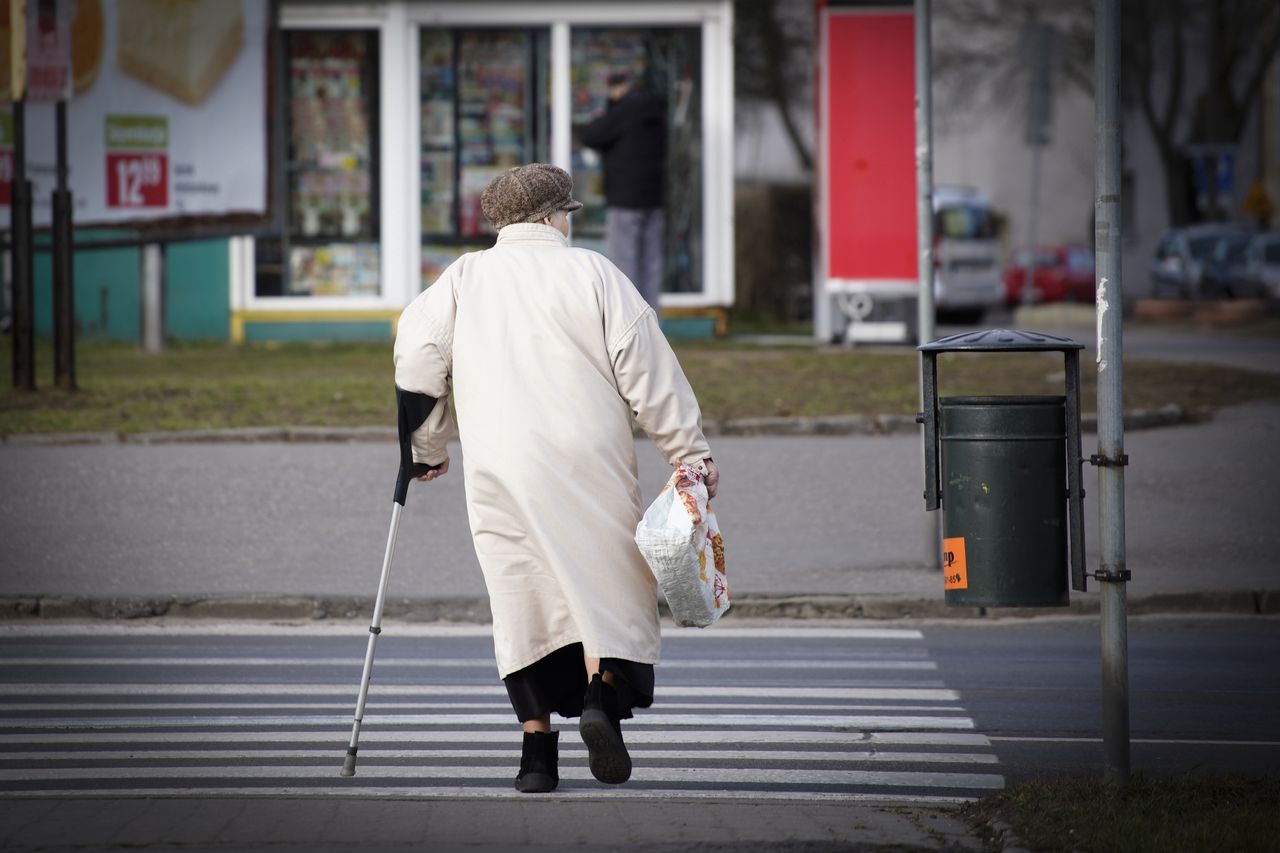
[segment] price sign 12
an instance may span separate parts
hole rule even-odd
[[[168,171],[167,154],[151,152],[112,152],[107,154],[107,206],[111,208],[162,208],[168,206]]]

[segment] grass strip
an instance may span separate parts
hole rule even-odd
[[[1095,853],[1168,853],[1172,851],[1275,851],[1280,834],[1280,779],[1196,774],[1167,777],[1136,774],[1125,787],[1115,787],[1096,779],[1057,779],[1022,783],[963,807],[961,812],[976,826],[990,832],[993,821],[1002,820],[1010,824],[1024,847],[1037,851]]]
[[[0,434],[152,431],[241,427],[323,426],[392,426],[394,394],[390,343],[256,344],[175,344],[154,355],[131,345],[82,341],[77,345],[77,393],[52,389],[52,351],[47,340],[37,346],[38,391],[15,391],[8,382],[0,394]],[[730,342],[677,343],[676,349],[708,421],[765,416],[913,414],[917,411],[919,356],[910,348],[864,349],[754,346]],[[1127,360],[1125,364],[1125,408],[1154,408],[1173,402],[1201,411],[1257,399],[1280,397],[1280,376],[1225,367]],[[985,394],[1063,394],[1063,356],[1055,353],[979,354],[944,354],[939,361],[939,388],[945,396]],[[1085,413],[1095,409],[1095,364],[1087,358],[1082,363],[1082,406]],[[6,379],[12,375],[10,340],[0,337],[0,368]]]

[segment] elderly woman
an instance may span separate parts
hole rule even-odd
[[[414,461],[439,467],[420,479],[433,479],[448,472],[447,440],[452,436],[446,403],[451,400],[465,457],[464,479],[474,544],[490,597],[497,666],[524,732],[517,791],[553,791],[558,782],[558,732],[551,732],[550,714],[579,718],[593,776],[602,783],[623,783],[632,771],[619,722],[652,703],[660,642],[655,580],[635,546],[633,535],[642,511],[631,419],[641,426],[671,464],[686,463],[704,472],[709,494],[715,495],[719,476],[702,429],[697,401],[653,311],[629,280],[603,255],[568,245],[568,213],[579,209],[568,172],[548,164],[529,164],[498,175],[481,194],[482,212],[499,231],[493,249],[464,254],[404,310],[394,348],[396,385],[438,400],[413,440]]]

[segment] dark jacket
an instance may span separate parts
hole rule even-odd
[[[663,206],[664,177],[666,156],[666,103],[661,97],[639,89],[633,89],[616,101],[610,101],[604,113],[581,129],[580,138],[583,144],[600,152],[603,160],[605,202],[608,206],[628,208],[655,208]]]

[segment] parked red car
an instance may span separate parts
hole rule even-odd
[[[1035,262],[1034,292],[1036,303],[1066,301],[1093,303],[1096,294],[1094,253],[1082,245],[1041,245],[1036,249]],[[1005,303],[1012,306],[1022,303],[1023,289],[1032,260],[1031,252],[1024,247],[1014,251],[1012,259],[1004,274]]]

